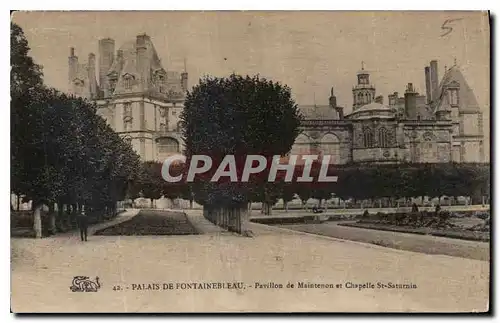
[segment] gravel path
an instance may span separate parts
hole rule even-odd
[[[11,308],[13,312],[125,312],[129,313],[146,312],[360,312],[464,312],[488,310],[489,297],[489,262],[462,258],[409,252],[342,240],[336,241],[320,237],[268,227],[263,234],[259,231],[253,239],[229,235],[92,236],[87,243],[80,242],[77,236],[40,239],[11,239],[11,250],[16,256],[11,267]],[[90,276],[93,281],[97,275],[102,286],[96,293],[76,293],[70,291],[72,279],[78,275]],[[188,289],[186,284],[193,282],[208,283],[243,283],[243,289]],[[411,289],[375,288],[350,288],[355,284],[372,284],[402,283],[416,285]],[[297,283],[329,284],[340,288],[299,288]],[[282,284],[283,288],[261,288],[257,286]],[[293,283],[295,288],[286,288],[288,283]],[[157,290],[155,284],[162,287]]]

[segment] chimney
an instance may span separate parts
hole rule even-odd
[[[136,36],[136,40],[137,60],[136,62],[137,66],[137,70],[140,76],[142,89],[144,91],[149,88],[150,74],[150,61],[148,55],[148,42],[151,38],[145,34],[141,34]]]
[[[77,74],[78,66],[78,58],[75,54],[75,48],[71,46],[70,51],[70,55],[68,58],[68,78],[69,88],[70,92],[73,92],[72,83]]]
[[[182,74],[181,72],[181,88],[183,92],[187,92],[188,88],[188,74],[187,72],[183,72]]]
[[[383,96],[381,95],[377,96],[375,99],[375,103],[383,104]]]
[[[431,73],[430,68],[431,67],[427,66],[425,68],[425,77],[426,95],[426,101],[428,105],[432,100],[431,81]]]
[[[417,115],[417,103],[416,105],[417,97],[418,93],[416,93],[412,83],[408,83],[405,93],[404,97],[405,103],[405,114],[408,119],[416,119]]]
[[[340,107],[336,106],[335,109],[337,112],[340,120],[343,120],[344,118],[343,107]]]
[[[331,89],[331,94],[329,98],[329,105],[331,108],[335,108],[337,106],[336,97],[334,94],[333,87]]]
[[[94,53],[90,53],[88,57],[88,74],[90,85],[89,83],[90,89],[90,94],[91,98],[95,98],[97,95],[97,83],[96,74],[95,55]]]
[[[389,106],[393,106],[397,105],[398,97],[399,93],[398,92],[394,92],[393,94],[388,95],[389,102]]]
[[[99,84],[100,88],[104,91],[105,95],[107,94],[108,86],[108,81],[107,74],[113,63],[114,57],[115,40],[108,38],[99,40]]]
[[[437,62],[436,60],[432,60],[430,63],[430,73],[431,95],[431,99],[436,98],[434,97],[438,94],[436,92],[438,88],[438,84],[439,80],[438,75],[438,67]]]

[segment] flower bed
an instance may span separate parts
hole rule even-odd
[[[482,220],[483,223],[467,227],[459,224],[455,219],[463,217],[446,211],[436,213],[423,211],[423,212],[400,213],[394,214],[384,214],[380,213],[373,215],[366,213],[359,217],[358,221],[354,223],[344,223],[339,225],[379,230],[418,234],[438,236],[468,240],[481,241],[490,241],[489,212],[476,213],[474,216]]]

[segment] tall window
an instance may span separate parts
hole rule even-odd
[[[124,86],[126,90],[131,90],[132,88],[133,81],[133,77],[130,75],[125,75],[124,78]]]
[[[158,150],[159,154],[162,154],[175,153],[179,152],[179,145],[178,141],[172,138],[166,137],[162,138],[159,138],[157,141]]]
[[[368,128],[365,128],[363,131],[364,147],[366,148],[370,148],[374,146],[374,137],[372,129]]]
[[[158,89],[160,93],[166,93],[166,87],[165,76],[163,75],[158,75],[157,77]]]
[[[124,103],[123,107],[124,109],[124,117],[132,117],[132,106],[130,102],[126,102],[128,103]]]
[[[340,162],[340,142],[338,138],[338,137],[333,134],[327,134],[321,138],[320,148],[324,156],[325,155],[330,155],[330,164],[339,164]]]
[[[111,92],[114,92],[116,85],[117,81],[116,78],[110,78],[109,81],[109,88]]]
[[[388,132],[386,128],[380,128],[379,131],[379,145],[384,148],[389,147],[389,139]]]
[[[459,104],[458,95],[458,90],[456,89],[451,89],[450,92],[450,104],[453,105],[457,105]]]
[[[132,117],[128,116],[125,116],[124,119],[124,131],[131,131],[132,129]]]
[[[291,154],[299,155],[302,154],[309,154],[311,150],[310,142],[309,138],[305,135],[301,134],[296,138],[291,150]]]

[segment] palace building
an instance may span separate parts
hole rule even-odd
[[[303,114],[302,133],[297,137],[291,153],[297,154],[314,152],[331,155],[330,163],[343,164],[354,162],[382,163],[423,162],[484,162],[483,117],[474,93],[467,83],[457,64],[445,70],[444,76],[439,80],[437,61],[431,61],[428,67],[424,67],[426,94],[418,94],[412,83],[408,83],[402,97],[398,92],[388,95],[388,103],[384,104],[383,96],[377,95],[375,86],[370,83],[370,73],[363,68],[357,73],[357,81],[352,90],[353,99],[352,112],[345,115],[342,107],[337,106],[336,97],[332,88],[328,106],[299,106]],[[87,63],[80,64],[74,48],[70,48],[69,67],[69,92],[97,102],[99,113],[113,129],[134,147],[143,160],[162,160],[169,155],[182,152],[183,145],[178,123],[188,87],[188,73],[173,71],[163,65],[149,36],[143,34],[124,44],[115,51],[115,40],[102,38],[99,42],[99,65],[97,70],[95,54],[89,54]]]
[[[187,88],[188,74],[184,72],[172,71],[164,67],[149,36],[142,34],[135,39],[125,43],[115,51],[115,41],[111,39],[100,39],[99,44],[99,58],[98,75],[96,75],[96,58],[93,53],[89,54],[87,64],[80,64],[73,48],[70,49],[69,66],[69,87],[70,93],[93,100],[98,104],[98,112],[117,133],[130,143],[143,160],[161,160],[172,153],[180,153],[182,148],[182,142],[178,124],[178,117],[183,108],[183,104]]]
[[[403,97],[396,92],[388,96],[388,105],[384,104],[383,96],[377,96],[375,86],[370,83],[370,75],[363,67],[357,74],[357,84],[352,88],[353,100],[352,113],[344,115],[344,109],[336,105],[336,98],[332,89],[328,106],[308,106],[302,108],[305,119],[302,124],[303,131],[297,138],[291,152],[297,154],[311,152],[331,155],[330,163],[343,164],[351,162],[384,163],[400,163],[407,162],[418,163],[455,162],[484,162],[483,116],[473,91],[469,86],[456,63],[451,68],[446,68],[443,77],[439,83],[437,61],[433,60],[425,70],[426,96],[417,93],[412,83],[408,83]]]

